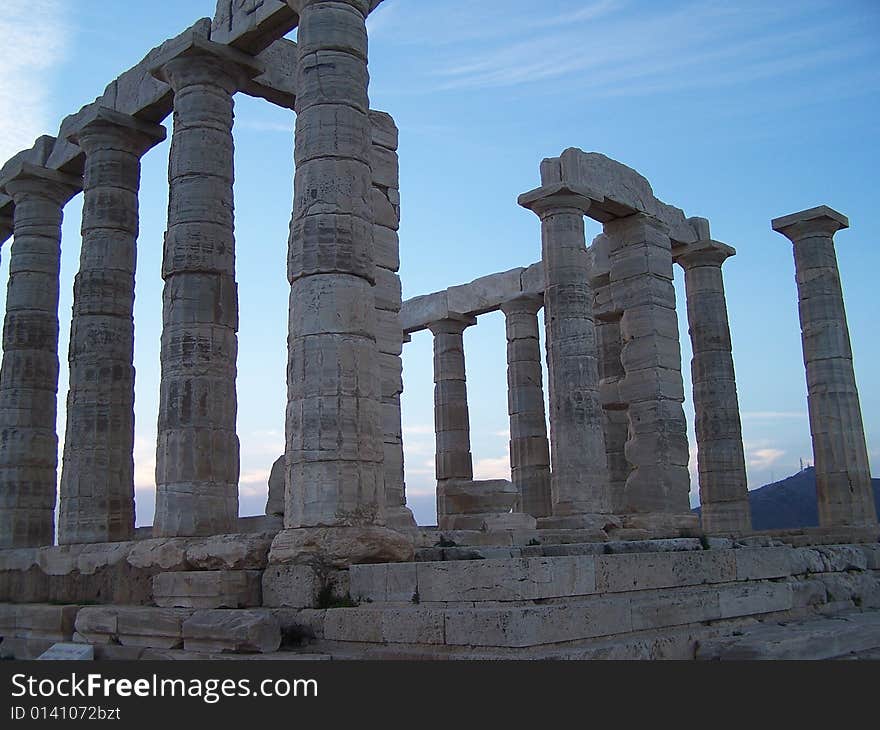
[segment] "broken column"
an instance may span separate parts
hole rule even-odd
[[[555,183],[522,195],[518,203],[540,216],[542,227],[542,258],[545,275],[545,321],[549,378],[553,516],[539,521],[542,527],[603,527],[606,521],[601,516],[611,512],[601,407],[592,295],[589,284],[589,264],[585,241],[584,215],[591,203],[587,193],[568,183]]]
[[[625,446],[626,460],[632,468],[627,478],[619,504],[620,511],[630,516],[625,524],[635,527],[659,528],[691,525],[696,520],[690,515],[687,426],[682,405],[684,398],[670,237],[666,225],[651,215],[637,213],[605,223],[604,230],[609,246],[611,309],[620,313],[620,359],[625,375],[618,381],[619,403],[627,405],[628,439]]]
[[[99,106],[91,110],[71,139],[85,151],[84,190],[80,268],[75,281],[69,357],[70,379],[60,495],[59,544],[69,544],[131,540],[135,526],[133,462],[134,432],[134,331],[133,314],[141,155],[165,138],[165,128]]]
[[[58,440],[56,431],[59,326],[58,313],[62,208],[81,187],[81,179],[23,161],[11,175],[4,189],[14,200],[14,241],[11,249],[3,340],[3,359],[0,374],[0,548],[47,546],[54,543],[54,513],[56,501]]]
[[[376,269],[376,284],[374,288],[376,308],[376,328],[381,394],[381,420],[383,437],[386,523],[394,528],[414,528],[416,524],[411,511],[406,505],[400,398],[403,388],[401,359],[403,336],[399,313],[402,305],[398,233],[400,214],[398,147],[398,130],[392,117],[384,112],[370,111],[373,226]]]
[[[448,482],[473,480],[473,470],[471,448],[463,333],[466,328],[477,323],[475,318],[466,316],[448,318],[428,325],[433,337],[434,397],[434,424],[436,445],[435,458],[435,470],[437,482],[437,511],[439,520],[448,513],[444,499],[444,490]]]
[[[510,457],[512,481],[520,496],[519,511],[539,518],[552,515],[550,456],[546,424],[539,329],[537,313],[543,306],[543,296],[524,296],[502,303],[501,308],[505,316],[507,347],[508,405],[510,421]]]
[[[877,517],[874,503],[864,430],[853,366],[852,353],[833,237],[838,230],[850,227],[847,217],[825,205],[772,220],[773,229],[788,238],[793,244],[804,360],[808,387],[808,406],[816,472],[819,520],[822,527],[876,526]]]
[[[170,84],[174,92],[174,122],[169,167],[169,204],[162,273],[165,278],[156,477],[157,487],[154,537],[206,535],[235,532],[238,513],[239,442],[236,432],[236,377],[238,305],[235,265],[233,178],[233,94],[258,68],[250,56],[193,35],[182,48],[174,47],[165,58],[156,61],[154,74]]]
[[[751,530],[751,522],[740,415],[722,270],[723,263],[737,252],[731,247],[713,240],[702,240],[687,246],[676,254],[676,261],[684,268],[689,328],[693,354],[691,365],[702,526],[705,533],[742,533]]]
[[[365,17],[370,8],[367,2],[340,3],[317,0],[289,0],[299,12],[295,152],[296,169],[288,264],[291,287],[289,327],[288,398],[286,425],[287,492],[285,529],[275,541],[271,560],[285,562],[303,559],[305,541],[312,540],[325,555],[333,552],[335,544],[342,559],[367,562],[403,544],[401,535],[385,527],[384,451],[380,413],[381,394],[376,329],[376,267],[374,249],[371,154]],[[353,551],[355,539],[365,548]],[[369,545],[361,538],[371,534]]]

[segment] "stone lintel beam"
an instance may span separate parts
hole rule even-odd
[[[849,222],[848,217],[825,205],[821,205],[803,211],[773,219],[771,223],[772,229],[784,235],[794,242],[803,238],[818,235],[831,235],[839,230],[849,228]]]
[[[154,60],[149,72],[159,80],[168,83],[167,67],[170,62],[183,58],[210,58],[216,61],[218,65],[228,72],[236,74],[239,88],[247,84],[249,80],[265,72],[264,64],[256,58],[229,46],[214,42],[193,34],[166,48],[164,53]]]
[[[32,163],[23,161],[17,163],[7,174],[0,187],[6,193],[14,196],[12,189],[20,180],[38,180],[49,185],[53,185],[64,191],[63,202],[68,201],[82,190],[82,178],[70,175]]]
[[[471,282],[429,294],[415,297],[403,302],[400,317],[402,328],[407,334],[428,329],[431,323],[446,318],[449,312],[458,312],[468,316],[477,316],[499,310],[504,302],[525,295],[542,295],[544,288],[544,279],[542,263],[538,262],[527,267],[522,267],[481,277]]]
[[[217,7],[211,26],[211,38],[217,42],[226,44],[248,53],[257,54],[298,26],[298,12],[284,0],[218,0]]]

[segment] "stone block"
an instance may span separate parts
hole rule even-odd
[[[634,631],[646,630],[714,620],[718,618],[720,613],[719,594],[716,589],[693,588],[682,590],[667,590],[649,593],[643,596],[636,594],[632,597],[630,606],[632,619],[632,627]]]
[[[736,580],[741,581],[757,580],[787,577],[793,574],[793,549],[785,547],[774,547],[770,548],[747,548],[739,549],[734,552],[736,560]]]
[[[225,571],[216,570],[214,571],[187,571],[160,573],[153,578],[153,590],[155,603],[162,607],[197,608],[241,608],[261,605],[261,572],[253,570]]]
[[[269,610],[226,610],[219,609],[197,611],[183,623],[184,649],[189,651],[225,653],[267,653],[276,651],[281,643],[281,629],[277,619]]]
[[[601,592],[618,592],[727,582],[736,580],[736,566],[733,551],[720,550],[714,551],[671,553],[654,553],[607,555],[597,557],[597,589]]]
[[[719,601],[720,613],[719,618],[732,618],[791,610],[793,603],[793,597],[791,585],[785,582],[754,582],[740,585],[726,586],[719,589]]]

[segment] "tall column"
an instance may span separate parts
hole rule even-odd
[[[751,522],[740,415],[722,270],[722,263],[736,253],[732,247],[715,241],[706,240],[688,245],[675,259],[684,268],[689,328],[693,356],[691,365],[694,401],[702,529],[708,533],[742,533],[751,529]]]
[[[59,372],[58,349],[59,324],[58,316],[62,208],[81,187],[80,179],[23,162],[5,186],[14,201],[14,240],[11,251],[3,339],[3,358],[0,373],[0,548],[47,546],[54,543],[54,515],[57,485],[57,439],[56,426],[58,377]]]
[[[379,364],[376,337],[376,297],[373,286],[377,280],[374,250],[371,159],[371,128],[369,116],[365,3],[350,4],[317,0],[290,1],[300,12],[298,39],[294,202],[290,236],[288,273],[291,284],[289,331],[288,396],[286,427],[286,451],[288,470],[285,528],[384,525],[385,500]]]
[[[101,107],[94,110],[71,138],[86,152],[80,269],[75,281],[69,357],[70,379],[60,495],[59,544],[105,542],[131,539],[134,532],[135,518],[133,469],[134,425],[134,329],[133,314],[141,155],[165,138],[165,128]]]
[[[624,496],[626,481],[631,470],[625,451],[629,428],[626,404],[621,402],[619,385],[625,374],[621,358],[621,312],[614,310],[610,282],[609,237],[601,233],[594,240],[589,249],[591,260],[591,284],[594,294],[593,303],[597,341],[600,387],[603,411],[603,425],[612,509],[615,514],[623,513],[625,504]]]
[[[446,319],[431,324],[429,328],[433,335],[434,399],[434,419],[436,446],[435,457],[435,471],[438,484],[438,520],[447,513],[442,494],[442,483],[452,481],[468,481],[473,479],[465,358],[463,343],[463,333],[466,328],[477,323],[475,317],[463,317]]]
[[[696,521],[690,516],[687,426],[682,404],[684,397],[670,240],[665,225],[646,214],[635,214],[605,224],[604,230],[609,242],[611,308],[620,314],[620,359],[625,375],[618,383],[620,403],[627,406],[628,432],[624,455],[632,468],[627,478],[620,505],[622,512],[631,515],[649,516],[660,523],[668,515],[683,516],[688,524]]]
[[[157,488],[153,536],[190,536],[235,532],[238,512],[239,443],[236,431],[236,377],[238,306],[235,261],[233,178],[233,95],[247,74],[256,73],[251,58],[225,47],[194,37],[185,49],[157,62],[155,74],[170,84],[174,93],[174,117],[169,169],[169,204],[162,273],[164,278],[161,374],[156,475]]]
[[[848,218],[825,205],[773,220],[772,228],[793,242],[804,360],[808,387],[808,404],[816,473],[820,525],[827,527],[876,525],[877,517],[874,502],[865,436],[853,366],[852,353],[833,237],[838,230],[848,228]]]
[[[592,297],[589,281],[589,264],[585,241],[584,215],[591,203],[586,195],[566,184],[555,184],[522,195],[518,203],[538,214],[542,225],[542,258],[545,276],[545,320],[550,402],[550,432],[552,463],[551,488],[553,500],[553,516],[538,523],[546,527],[596,527],[603,521],[589,517],[611,513],[611,505],[599,390],[598,363]]]
[[[546,517],[552,514],[550,455],[546,423],[542,370],[537,311],[543,307],[543,296],[525,296],[501,304],[505,318],[507,346],[508,407],[510,421],[510,457],[512,480],[520,495],[520,511],[536,517]]]
[[[384,112],[369,111],[372,136],[371,154],[374,248],[376,267],[376,285],[374,289],[376,308],[376,327],[381,393],[381,420],[383,437],[386,523],[394,528],[414,528],[416,524],[412,513],[406,505],[401,413],[403,333],[399,315],[402,303],[402,290],[399,274],[399,244],[398,233],[400,214],[398,147],[398,130],[392,117]]]

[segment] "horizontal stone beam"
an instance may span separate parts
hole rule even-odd
[[[542,265],[538,262],[526,268],[522,267],[482,277],[463,285],[454,286],[442,291],[412,298],[404,302],[400,314],[402,328],[406,334],[426,329],[431,323],[451,318],[473,317],[500,309],[502,304],[525,294],[542,294],[544,289]]]
[[[592,201],[586,215],[602,223],[629,216],[636,213],[645,213],[665,223],[670,228],[670,237],[674,244],[685,244],[708,238],[708,231],[702,230],[705,219],[687,218],[682,210],[661,201],[655,196],[648,180],[631,168],[600,153],[586,152],[576,148],[568,148],[559,157],[544,159],[541,164],[542,186],[547,187],[562,183],[576,186]]]

